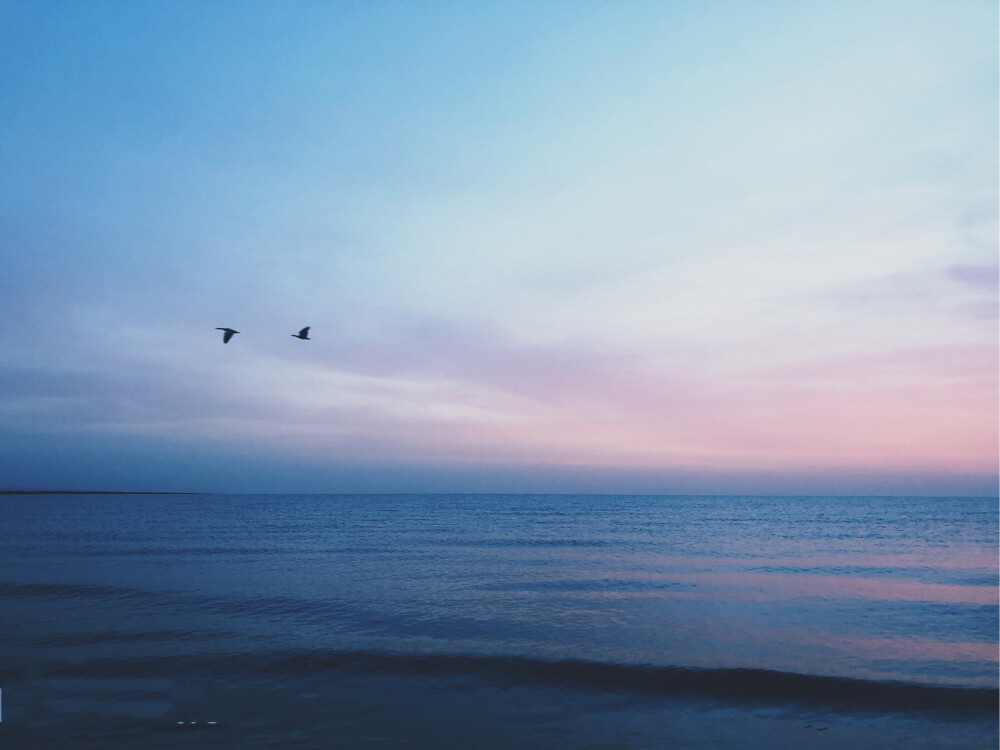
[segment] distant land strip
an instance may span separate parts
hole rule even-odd
[[[83,495],[196,495],[205,493],[191,492],[151,491],[113,491],[91,490],[0,490],[0,495],[72,495],[76,494]]]

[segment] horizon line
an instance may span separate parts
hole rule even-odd
[[[295,492],[291,491],[267,492],[172,491],[168,490],[38,490],[0,489],[0,496],[11,495],[193,495],[255,496],[266,495],[295,496],[425,496],[429,495],[446,496],[509,496],[513,497],[536,496],[644,497],[776,497],[843,498],[908,498],[931,499],[992,499],[1000,501],[1000,492],[992,495],[925,495],[869,493],[841,493],[825,494],[803,493],[666,493],[644,492],[465,492],[446,491],[340,492]]]

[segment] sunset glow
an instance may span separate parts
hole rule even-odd
[[[817,4],[683,3],[407,4],[223,4],[17,5],[0,25],[0,203],[3,255],[0,279],[0,438],[2,487],[289,491],[575,491],[995,494],[998,474],[997,11],[994,2]],[[223,346],[217,325],[242,332]],[[312,341],[289,338],[309,324]]]

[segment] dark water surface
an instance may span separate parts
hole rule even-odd
[[[996,499],[457,495],[331,496],[12,495],[0,497],[0,681],[2,689],[3,747],[588,747],[997,747],[998,683],[998,505]]]

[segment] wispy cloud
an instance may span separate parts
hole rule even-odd
[[[27,10],[0,53],[10,90],[0,103],[0,245],[0,432],[9,445],[34,445],[20,472],[40,477],[49,465],[122,467],[113,454],[147,440],[204,479],[197,456],[212,454],[220,467],[249,456],[289,479],[304,470],[378,472],[489,471],[571,484],[569,471],[600,485],[604,477],[709,476],[814,476],[816,488],[840,475],[864,480],[881,472],[981,476],[997,472],[996,10],[975,4],[949,7],[848,3],[835,9],[802,6],[779,15],[743,5],[721,14],[694,6],[478,9],[458,18],[433,6],[403,11],[409,24],[391,24],[373,8],[325,8],[234,19],[220,7],[194,17],[183,10],[137,8],[126,15],[69,8]],[[222,346],[215,325],[243,331]],[[312,324],[311,343],[288,336]]]

